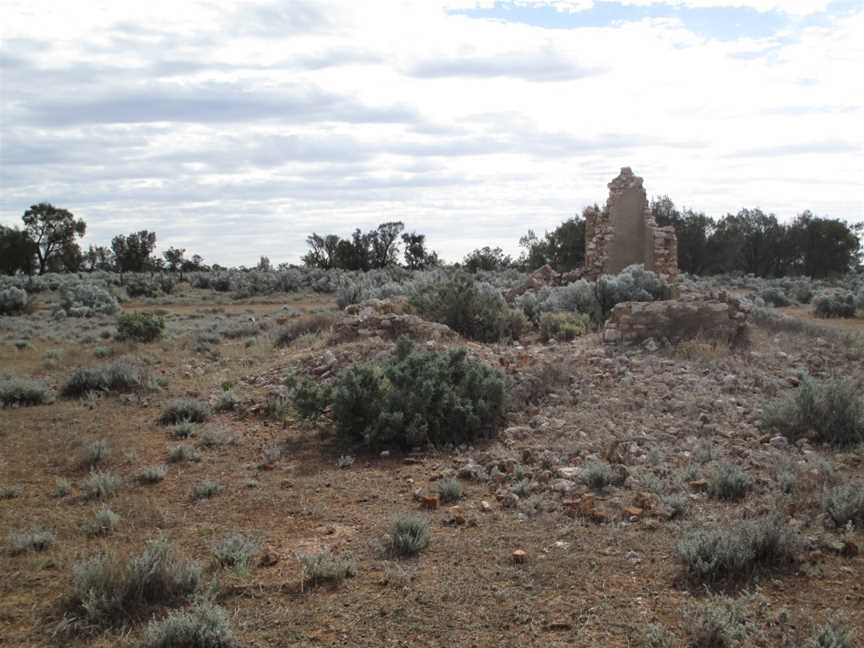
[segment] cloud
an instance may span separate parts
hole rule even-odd
[[[418,61],[408,68],[408,74],[420,78],[468,77],[484,78],[509,77],[530,81],[543,82],[568,81],[577,80],[601,74],[605,71],[602,67],[582,65],[564,56],[561,52],[550,47],[542,50],[530,52],[506,52],[489,55],[474,54],[462,56],[456,56],[443,59],[435,58]]]
[[[737,157],[772,157],[794,155],[833,154],[861,153],[864,149],[864,145],[846,140],[833,139],[827,140],[782,144],[741,150],[727,155]]]

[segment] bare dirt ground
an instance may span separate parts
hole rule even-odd
[[[228,610],[239,646],[604,646],[633,647],[649,623],[664,624],[674,646],[686,646],[691,605],[708,594],[685,585],[674,551],[684,531],[694,524],[714,526],[779,510],[805,539],[800,563],[787,571],[756,577],[733,592],[747,598],[754,632],[741,646],[802,646],[815,625],[841,610],[864,637],[864,555],[844,556],[825,548],[841,537],[864,549],[864,532],[826,528],[820,504],[823,489],[864,475],[863,451],[776,444],[758,427],[761,410],[769,400],[788,394],[803,370],[819,378],[839,373],[864,381],[864,351],[845,338],[753,329],[751,349],[739,352],[706,348],[648,350],[604,348],[595,334],[566,344],[481,345],[463,342],[476,355],[514,375],[524,371],[547,376],[546,392],[511,413],[498,440],[476,447],[383,457],[337,446],[327,426],[264,416],[262,404],[290,370],[309,368],[333,352],[340,367],[390,348],[391,343],[371,338],[328,348],[324,336],[276,350],[272,338],[287,305],[304,312],[336,309],[331,298],[313,295],[213,305],[204,292],[188,291],[177,304],[126,303],[124,309],[165,311],[168,338],[147,346],[113,342],[97,335],[112,322],[87,323],[93,335],[80,336],[80,319],[46,324],[22,351],[5,342],[0,348],[2,372],[40,378],[59,388],[75,367],[100,364],[94,349],[108,346],[117,356],[141,359],[166,386],[152,393],[67,400],[0,411],[0,486],[21,486],[18,497],[0,500],[0,530],[48,527],[57,539],[47,551],[0,558],[0,646],[51,646],[46,611],[68,590],[72,564],[101,551],[133,553],[162,532],[188,557],[210,565],[213,545],[230,531],[255,534],[278,561],[243,574],[207,567],[222,586],[219,602]],[[241,412],[218,413],[203,426],[236,434],[237,444],[203,450],[200,463],[171,464],[164,482],[143,486],[133,479],[143,467],[166,462],[166,448],[179,442],[157,420],[165,402],[180,395],[214,401],[227,385],[247,404]],[[380,550],[381,537],[397,514],[419,510],[414,491],[434,492],[437,479],[473,465],[500,466],[501,478],[463,481],[465,493],[457,512],[447,506],[424,513],[432,523],[432,545],[415,559],[390,559]],[[113,449],[105,466],[126,480],[109,505],[123,520],[108,538],[89,538],[81,528],[97,506],[81,500],[77,486],[87,473],[78,460],[82,443],[106,438]],[[568,511],[568,501],[588,491],[581,483],[560,484],[561,468],[579,468],[595,458],[623,465],[628,481],[597,495],[608,517],[598,522]],[[357,575],[335,586],[302,587],[299,554],[326,547],[356,559]],[[710,475],[720,462],[735,462],[754,480],[744,501],[725,504],[687,486]],[[251,317],[269,327],[255,338],[225,339],[205,350],[194,340],[201,331],[247,321]],[[97,647],[137,645],[140,625],[125,632],[103,634],[70,644]],[[689,505],[683,517],[672,519],[647,505],[669,491],[683,495]],[[192,487],[205,478],[221,483],[225,491],[207,500],[192,501]],[[795,475],[794,493],[786,496],[777,485],[783,468]],[[76,484],[65,498],[51,495],[58,477]],[[337,468],[337,457],[350,452],[357,458],[352,467]],[[516,548],[528,552],[525,564],[512,563]],[[623,508],[642,502],[643,513],[631,516]],[[281,456],[274,461],[262,459],[275,446]],[[507,494],[521,486],[516,504]],[[29,317],[47,319],[46,310]]]

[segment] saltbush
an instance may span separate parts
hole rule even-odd
[[[332,409],[338,435],[352,441],[363,441],[367,446],[397,445],[408,447],[429,443],[438,444],[469,442],[477,438],[494,436],[503,411],[504,395],[504,381],[501,373],[479,362],[468,359],[466,349],[455,349],[447,351],[416,351],[409,339],[401,338],[392,357],[380,364],[371,363],[354,365],[338,378],[334,387]]]
[[[242,573],[247,570],[260,548],[258,541],[251,537],[240,533],[231,533],[225,537],[213,547],[214,561],[221,567],[230,567]]]
[[[161,338],[164,332],[165,326],[164,319],[153,313],[138,312],[134,313],[124,313],[117,317],[117,340],[133,340],[141,342],[152,342]]]
[[[597,280],[595,289],[604,317],[608,315],[616,304],[627,301],[651,301],[669,299],[671,295],[671,289],[663,279],[653,272],[645,270],[642,265],[637,264],[629,266],[616,275],[603,275]]]
[[[304,581],[314,584],[325,582],[338,582],[356,575],[356,565],[353,559],[336,555],[326,550],[321,552],[299,556],[303,569],[303,577]]]
[[[33,528],[25,531],[12,531],[7,537],[7,541],[6,550],[9,555],[16,556],[28,552],[41,552],[46,550],[55,542],[55,534],[49,530],[37,528]]]
[[[171,400],[164,408],[160,417],[160,423],[164,425],[172,425],[185,422],[200,423],[205,422],[212,412],[209,404],[203,401],[185,398]]]
[[[851,523],[864,529],[864,480],[859,482],[835,487],[825,495],[824,506],[825,512],[839,528]]]
[[[795,394],[787,398],[768,404],[763,415],[763,426],[770,430],[776,430],[794,441],[807,434],[812,434],[817,441],[840,447],[847,447],[864,441],[864,398],[859,387],[849,379],[835,378],[823,381],[817,381],[805,376]]]
[[[799,544],[798,538],[786,526],[784,521],[775,517],[765,517],[712,528],[694,528],[687,532],[677,547],[677,554],[689,579],[702,583],[745,578],[760,570],[783,567],[795,561]]]
[[[708,480],[708,492],[710,496],[720,500],[735,501],[744,498],[752,483],[750,479],[744,471],[734,464],[721,463],[717,467]]]
[[[484,342],[494,342],[504,338],[519,339],[528,322],[522,313],[509,307],[498,289],[488,283],[476,281],[471,275],[460,272],[447,278],[425,284],[417,289],[411,297],[410,302],[424,318],[445,324],[468,338]]]
[[[28,293],[25,290],[14,287],[0,289],[0,315],[12,314],[16,314],[24,312],[28,309],[29,303]]]
[[[130,392],[150,387],[150,381],[146,372],[142,368],[124,361],[120,361],[97,367],[77,368],[62,389],[62,395],[66,397],[80,397],[89,392],[122,393]]]
[[[791,302],[782,289],[778,287],[769,287],[759,292],[758,295],[765,303],[775,307],[782,307],[789,306]]]
[[[0,378],[0,407],[9,407],[30,406],[50,403],[52,399],[50,390],[47,384],[35,380],[16,378]]]
[[[289,322],[280,329],[276,334],[275,346],[280,347],[288,346],[300,336],[308,334],[322,334],[331,328],[335,321],[333,315],[322,313],[318,313],[295,319]]]
[[[855,630],[843,616],[838,616],[831,619],[826,623],[816,628],[815,632],[807,641],[805,648],[854,648],[859,645],[856,641],[857,635]]]
[[[428,547],[431,537],[431,531],[428,521],[423,517],[416,515],[402,515],[395,520],[389,534],[388,541],[390,551],[396,555],[407,556],[416,555]]]
[[[111,315],[117,312],[119,306],[115,297],[106,289],[92,282],[67,285],[63,287],[61,293],[61,307],[68,316],[77,317],[87,317],[97,314]]]

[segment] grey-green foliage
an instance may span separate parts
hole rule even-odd
[[[775,307],[782,307],[789,306],[791,301],[781,287],[773,286],[764,289],[757,294],[765,303]]]
[[[122,480],[112,472],[92,470],[88,476],[82,481],[80,486],[82,498],[86,500],[102,499],[103,500],[113,497],[122,484]]]
[[[751,481],[747,474],[734,464],[721,463],[711,475],[708,481],[708,492],[712,497],[723,500],[740,500],[745,496],[751,485]]]
[[[207,601],[202,601],[184,610],[173,610],[165,618],[150,620],[144,632],[143,645],[147,648],[228,648],[234,644],[233,636],[228,615],[224,608]]]
[[[204,480],[194,485],[192,496],[193,500],[207,499],[216,495],[221,492],[225,488],[220,484],[211,480]]]
[[[155,341],[161,338],[164,332],[165,326],[164,318],[154,313],[140,312],[126,313],[120,314],[117,318],[117,340],[133,340],[146,343]]]
[[[855,297],[851,292],[840,290],[822,291],[814,297],[812,301],[814,315],[823,318],[855,318],[856,310]]]
[[[55,481],[55,488],[53,492],[53,496],[59,498],[64,497],[70,493],[72,489],[72,483],[68,479],[64,478],[56,478]]]
[[[75,564],[73,570],[72,591],[67,601],[68,614],[78,621],[83,628],[90,627],[100,628],[125,625],[132,619],[139,617],[153,605],[170,606],[180,604],[197,590],[201,574],[199,565],[181,559],[170,542],[163,537],[148,543],[142,554],[125,560],[109,554],[101,554]]]
[[[118,361],[104,366],[79,368],[75,370],[62,389],[62,395],[66,397],[80,397],[89,392],[124,393],[149,388],[151,384],[147,372],[139,366],[123,361]]]
[[[104,505],[96,510],[92,519],[84,523],[83,528],[84,532],[91,537],[106,536],[111,535],[121,520],[121,516],[113,511],[108,506]]]
[[[247,571],[250,564],[260,548],[259,542],[253,537],[240,533],[235,532],[227,535],[213,547],[214,558],[217,564],[222,567],[231,567],[238,571],[243,572]]]
[[[677,553],[687,576],[691,579],[700,582],[713,582],[723,580],[733,580],[748,577],[758,570],[782,567],[794,562],[799,548],[799,539],[786,525],[782,519],[775,517],[763,517],[710,528],[696,527],[687,531],[677,546]]]
[[[142,469],[137,476],[138,481],[143,484],[154,484],[162,481],[165,477],[167,473],[167,466],[163,465],[154,465]]]
[[[640,628],[640,632],[635,638],[635,644],[636,648],[672,648],[674,639],[669,630],[662,625],[656,623],[652,623]]]
[[[689,644],[690,648],[729,648],[737,641],[745,639],[747,634],[747,615],[740,602],[730,598],[721,596],[713,596],[701,603],[691,606],[687,613],[688,623]]]
[[[105,439],[99,439],[84,445],[81,450],[81,455],[80,462],[84,467],[93,468],[107,461],[111,454],[111,447],[109,442]]]
[[[812,431],[815,435],[815,440],[840,447],[847,447],[864,441],[864,397],[859,386],[848,378],[836,378],[820,381],[805,376],[794,395],[771,403],[764,409],[763,424],[767,429],[778,431],[794,441]]]
[[[293,405],[297,413],[301,418],[308,419],[316,419],[322,414],[329,404],[332,398],[332,390],[330,386],[319,381],[312,380],[307,378],[301,381],[294,386],[291,393],[291,397]]]
[[[14,556],[22,554],[26,552],[39,552],[47,550],[55,541],[55,536],[50,530],[39,528],[31,528],[31,529],[20,531],[13,531],[8,534],[6,549],[8,554]]]
[[[338,556],[328,551],[323,551],[316,553],[303,555],[299,557],[303,567],[303,576],[304,580],[313,584],[324,582],[337,582],[356,575],[356,565],[353,559],[346,556]]]
[[[516,299],[516,303],[533,323],[538,324],[543,314],[562,312],[578,313],[588,317],[591,321],[598,323],[602,321],[602,310],[593,283],[581,279],[564,286],[556,287],[543,287],[535,292],[527,292]]]
[[[391,552],[397,555],[416,555],[428,547],[431,537],[431,532],[429,524],[425,518],[418,515],[409,514],[398,517],[394,522],[390,530],[388,541]]]
[[[92,282],[86,282],[77,284],[65,285],[61,290],[61,307],[66,314],[73,317],[89,317],[96,314],[104,314],[111,315],[117,312],[119,306],[117,300],[108,289]]]
[[[26,291],[13,286],[0,289],[0,315],[17,314],[26,311],[29,303],[29,298]]]
[[[441,502],[448,503],[456,501],[462,498],[463,492],[462,484],[458,479],[452,478],[447,478],[439,480],[437,488]]]
[[[581,473],[581,477],[585,484],[595,490],[601,490],[616,482],[616,475],[609,463],[594,461],[586,463]]]
[[[180,444],[169,449],[168,454],[168,462],[171,463],[196,462],[200,461],[201,457],[197,450],[196,450],[190,446]]]
[[[835,487],[826,494],[824,501],[824,509],[827,514],[836,525],[841,527],[846,525],[850,522],[860,528],[864,528],[864,480]]]
[[[813,634],[806,643],[805,648],[854,648],[859,645],[856,641],[857,637],[856,631],[849,623],[847,619],[840,616],[831,619],[826,623],[816,628]]]
[[[49,386],[41,381],[18,378],[0,378],[0,407],[11,407],[30,406],[50,403],[52,399]]]
[[[500,372],[469,358],[465,349],[452,349],[446,352],[432,351],[416,351],[409,340],[403,338],[398,341],[395,355],[381,363],[356,364],[337,378],[333,392],[333,415],[339,435],[351,441],[360,441],[370,446],[400,445],[407,447],[420,445],[470,442],[476,438],[493,436],[503,415],[504,381]]]
[[[14,485],[12,486],[0,486],[0,500],[5,500],[14,499],[20,496],[22,492],[22,489],[20,485]]]
[[[598,301],[605,317],[616,304],[627,301],[651,301],[667,299],[671,296],[671,291],[667,283],[654,272],[645,270],[642,265],[637,264],[629,266],[616,275],[603,275],[597,280],[595,289]]]
[[[176,424],[183,422],[189,422],[200,423],[205,421],[210,415],[212,411],[208,403],[198,400],[186,398],[175,399],[166,404],[160,417],[160,422],[165,425]]]
[[[198,444],[199,447],[209,449],[222,447],[230,445],[236,445],[237,439],[235,435],[229,431],[219,428],[211,428],[203,432],[200,436]]]
[[[560,313],[545,313],[541,316],[539,325],[541,341],[548,342],[551,338],[560,341],[570,341],[589,332],[590,328],[590,318],[586,315],[580,313],[576,313],[558,312]]]

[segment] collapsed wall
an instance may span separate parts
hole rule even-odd
[[[634,175],[630,167],[623,167],[619,175],[608,184],[609,194],[605,208],[599,212],[589,212],[586,217],[585,277],[594,280],[602,274],[616,274],[631,264],[642,264],[646,270],[652,270],[668,281],[676,279],[678,274],[677,259],[677,238],[673,227],[658,227],[650,209],[642,178]]]

